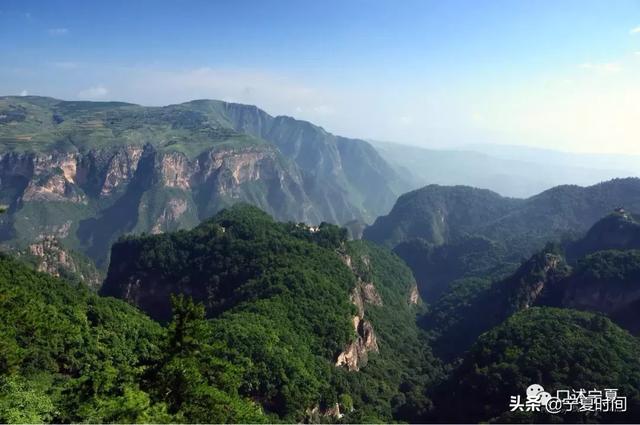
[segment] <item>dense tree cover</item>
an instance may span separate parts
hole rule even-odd
[[[640,224],[634,215],[621,209],[612,213],[595,223],[584,236],[566,244],[566,254],[568,259],[573,263],[579,259],[591,253],[604,250],[619,250],[640,249]]]
[[[599,310],[599,306],[578,305],[580,292],[611,294],[631,302],[626,308],[638,311],[632,299],[640,273],[640,251],[597,251],[567,264],[562,246],[551,244],[524,262],[507,278],[496,278],[476,256],[468,263],[487,273],[482,277],[462,276],[434,304],[412,303],[411,293],[416,283],[410,270],[397,255],[368,241],[346,241],[346,230],[323,222],[318,228],[294,223],[278,223],[254,207],[240,205],[223,211],[191,231],[125,237],[113,247],[112,263],[102,295],[115,295],[141,307],[161,322],[155,322],[121,300],[100,297],[82,285],[48,277],[6,257],[0,257],[0,422],[226,422],[239,423],[321,421],[331,422],[452,421],[637,421],[634,410],[640,409],[640,343],[602,315],[538,306],[551,305]],[[539,383],[550,391],[569,388],[618,388],[629,400],[629,414],[606,417],[583,414],[556,416],[508,412],[509,395],[522,395],[530,383]],[[371,352],[358,372],[335,366],[337,355],[358,338],[351,319],[358,313],[374,328],[379,352]],[[380,301],[364,298],[363,311],[353,304],[354,291],[370,283]],[[625,318],[639,324],[635,313],[624,310]],[[612,319],[629,328],[619,315],[611,314]],[[483,247],[487,241],[471,238]]]
[[[354,336],[350,318],[356,308],[349,302],[349,292],[356,282],[353,274],[344,266],[335,251],[321,246],[338,242],[343,233],[334,226],[324,225],[315,233],[299,225],[274,222],[268,215],[253,207],[241,205],[222,212],[193,230],[124,240],[114,246],[109,273],[101,293],[126,298],[127,294],[135,292],[134,298],[129,298],[154,317],[165,320],[170,316],[170,293],[184,293],[203,303],[211,320],[210,330],[214,339],[221,342],[218,355],[244,367],[240,370],[243,394],[260,400],[266,409],[291,420],[300,420],[301,412],[319,402],[334,404],[338,395],[332,392],[330,382],[334,366],[330,363]],[[140,285],[130,291],[128,282],[140,281]]]
[[[412,269],[417,280],[423,284],[419,286],[422,295],[428,302],[434,302],[447,290],[449,285],[456,280],[474,277],[493,279],[507,276],[518,266],[514,260],[508,258],[505,245],[480,236],[474,237],[470,236],[442,245],[430,243],[423,239],[413,239],[399,244],[393,249]]]
[[[372,322],[377,335],[380,348],[379,355],[371,356],[366,366],[357,373],[349,374],[349,385],[344,391],[349,393],[358,406],[367,406],[346,418],[349,422],[366,423],[379,419],[390,421],[394,419],[409,422],[418,422],[431,406],[431,402],[424,395],[426,389],[431,382],[442,375],[441,365],[432,355],[426,339],[426,333],[416,326],[416,315],[424,312],[424,305],[409,305],[409,294],[415,283],[413,276],[401,259],[373,243],[363,241],[351,242],[347,247],[347,252],[353,260],[354,271],[365,281],[374,283],[383,301],[383,305],[365,305],[365,317]]]
[[[479,335],[497,325],[513,314],[536,303],[546,284],[552,286],[570,274],[570,268],[565,264],[558,245],[550,244],[546,248],[523,263],[513,274],[503,279],[494,279],[490,276],[480,278],[470,277],[453,282],[448,289],[431,307],[422,320],[422,325],[429,330],[435,352],[443,358],[450,360],[463,353],[475,340]]]
[[[490,191],[461,186],[448,187],[431,185],[401,196],[389,214],[378,218],[374,224],[366,229],[363,237],[394,249],[410,266],[419,282],[423,294],[428,302],[435,301],[452,281],[468,277],[505,277],[515,270],[519,262],[543,248],[547,242],[561,242],[574,239],[586,231],[603,216],[621,206],[634,210],[640,209],[640,180],[635,178],[613,180],[585,188],[574,186],[559,186],[527,199],[515,199],[502,197]],[[609,248],[618,248],[614,240]]]
[[[576,280],[589,281],[599,281],[610,282],[610,284],[619,283],[623,283],[633,284],[640,283],[640,250],[630,250],[626,251],[614,250],[607,250],[593,253],[579,260],[574,272],[573,276]]]
[[[205,319],[203,308],[182,297],[176,298],[173,319],[166,330],[122,301],[99,297],[84,287],[35,272],[22,264],[3,256],[0,261],[0,422],[244,422],[263,422],[268,420],[259,405],[238,395],[240,380],[238,367],[217,356],[219,342],[213,337]]]
[[[259,404],[239,396],[238,391],[242,384],[241,368],[218,355],[224,350],[222,342],[215,337],[206,320],[204,307],[193,302],[190,298],[180,295],[173,297],[173,318],[168,327],[168,334],[165,342],[162,346],[163,355],[158,362],[151,366],[144,379],[152,396],[165,402],[172,421],[181,422],[256,423],[269,421]]]
[[[589,422],[594,421],[637,422],[640,418],[640,342],[601,315],[547,307],[527,309],[513,316],[504,323],[481,336],[447,380],[432,391],[436,408],[428,419],[450,422],[474,422],[487,421],[510,422]],[[618,388],[620,396],[627,396],[628,413],[597,414],[590,412],[564,413],[553,415],[543,412],[509,412],[509,395],[525,395],[526,388],[532,384],[542,385],[546,391],[553,393],[557,390]]]
[[[166,421],[165,404],[153,402],[145,391],[141,389],[141,376],[145,369],[161,357],[159,345],[163,337],[162,328],[126,304],[116,300],[99,298],[83,285],[73,285],[37,272],[3,255],[0,260],[0,422],[73,422],[77,421],[108,422]]]
[[[429,404],[424,395],[425,384],[439,374],[438,362],[434,360],[416,323],[418,307],[409,304],[409,295],[414,281],[409,269],[394,254],[363,242],[346,243],[346,230],[324,223],[315,229],[302,224],[275,222],[261,210],[245,205],[239,205],[223,211],[193,230],[160,235],[125,238],[113,247],[112,262],[102,293],[128,299],[161,320],[168,320],[170,294],[185,294],[204,304],[208,321],[206,327],[207,337],[199,338],[218,342],[211,348],[214,357],[234,365],[237,378],[232,393],[258,401],[265,411],[287,421],[303,420],[316,405],[323,412],[337,403],[350,420],[363,422],[413,417]],[[383,301],[381,306],[365,305],[365,316],[372,324],[378,338],[380,354],[372,353],[366,366],[356,373],[334,366],[337,356],[355,338],[352,319],[357,310],[349,299],[358,277],[375,285]],[[353,272],[340,258],[347,255],[353,258]],[[198,373],[207,376],[208,365]]]
[[[566,257],[564,247],[557,244],[550,244],[521,265],[513,274],[503,279],[496,279],[491,276],[465,278],[452,282],[449,288],[430,308],[421,321],[424,328],[428,329],[434,352],[445,360],[451,360],[460,355],[472,344],[479,335],[497,325],[516,312],[534,305],[543,305],[597,311],[605,313],[619,325],[636,334],[640,329],[640,319],[637,308],[640,304],[637,294],[640,281],[640,252],[635,250],[610,250],[598,251],[599,247],[608,247],[612,240],[619,240],[616,234],[621,228],[615,226],[614,231],[607,223],[611,217],[607,217],[595,225],[584,239],[568,243],[569,248],[589,246],[594,252],[584,257],[571,259],[572,267]]]

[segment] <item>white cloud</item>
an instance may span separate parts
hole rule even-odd
[[[636,27],[630,30],[630,34],[632,35],[639,34],[640,32],[640,26]]]
[[[589,63],[584,63],[579,65],[579,67],[586,70],[590,70],[598,73],[607,74],[611,74],[620,72],[623,68],[621,64],[617,62],[601,63],[593,63],[587,62]]]
[[[68,34],[69,32],[70,31],[66,28],[52,28],[48,30],[49,35],[54,36],[63,36]]]
[[[23,90],[20,92],[20,96],[28,96],[28,92],[27,90]]]
[[[88,100],[97,99],[101,99],[107,96],[109,92],[103,85],[99,85],[97,86],[91,87],[81,91],[78,93],[77,97],[83,99],[90,99]]]

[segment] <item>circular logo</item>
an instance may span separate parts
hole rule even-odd
[[[537,399],[540,393],[544,392],[544,388],[541,385],[537,384],[532,384],[527,388],[526,392],[527,398],[532,399]]]

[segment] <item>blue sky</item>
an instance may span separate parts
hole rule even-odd
[[[509,1],[185,1],[1,1],[0,8],[0,94],[39,94],[68,99],[123,100],[155,106],[198,98],[214,98],[256,104],[272,114],[286,114],[313,121],[338,134],[433,146],[450,146],[487,142],[530,145],[577,151],[640,152],[640,2],[619,0]]]

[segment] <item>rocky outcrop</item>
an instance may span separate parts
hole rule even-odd
[[[34,262],[38,271],[46,273],[56,277],[65,276],[74,276],[96,290],[100,285],[101,281],[101,275],[89,264],[80,264],[77,258],[62,246],[58,240],[52,236],[47,236],[39,241],[28,246],[27,250],[22,252],[31,258]]]
[[[136,171],[143,152],[143,148],[138,146],[127,146],[117,150],[110,155],[106,153],[109,157],[107,161],[106,169],[103,173],[103,176],[98,176],[97,180],[101,182],[99,193],[103,196],[108,196],[125,186],[133,177]],[[100,157],[102,153],[96,155],[93,153],[88,156],[95,162],[99,164],[99,160],[96,162],[96,157]]]
[[[378,353],[379,349],[374,329],[370,321],[365,319],[366,308],[365,304],[380,306],[384,305],[382,299],[373,283],[363,281],[360,276],[356,273],[357,282],[350,295],[350,299],[357,309],[357,315],[352,318],[353,325],[356,337],[338,356],[336,360],[335,365],[339,367],[345,367],[350,371],[357,371],[367,363],[369,351]],[[344,263],[355,273],[352,258],[346,254],[341,256]],[[363,258],[363,263],[368,266],[368,259]]]
[[[324,409],[317,405],[312,408],[306,409],[306,419],[307,423],[322,423],[328,419],[333,420],[337,420],[341,419],[345,416],[341,411],[340,406],[337,402],[334,405],[326,407]]]
[[[359,282],[360,289],[363,301],[366,303],[379,306],[383,305],[382,299],[373,283],[369,282]]]
[[[335,365],[339,367],[344,366],[350,371],[356,371],[365,366],[368,360],[368,352],[379,352],[379,349],[376,336],[372,325],[369,321],[363,319],[358,315],[353,317],[353,323],[356,334],[356,339],[347,346],[345,350],[338,355]]]
[[[173,224],[179,223],[181,216],[187,211],[188,203],[185,199],[174,198],[168,200],[163,208],[161,213],[154,224],[151,228],[150,233],[155,234],[162,233]]]
[[[534,256],[519,269],[513,278],[509,279],[503,283],[510,293],[508,310],[512,313],[531,307],[538,302],[543,295],[548,296],[555,288],[555,284],[563,278],[569,273],[570,269],[566,264],[562,256],[548,252],[542,252]]]
[[[18,161],[18,164],[30,163],[26,168],[20,167],[19,171],[11,167],[0,172],[3,177],[11,179],[13,172],[18,171],[17,175],[28,179],[28,183],[22,194],[22,201],[64,201],[76,203],[86,203],[86,196],[78,187],[78,160],[75,154],[49,154],[47,155],[25,155],[25,158],[11,158]],[[6,162],[0,160],[0,164]]]
[[[303,178],[295,168],[289,166],[274,147],[264,144],[227,148],[213,148],[191,157],[182,152],[161,149],[149,144],[144,146],[117,146],[80,152],[62,153],[7,153],[0,155],[0,192],[12,198],[4,200],[11,206],[3,221],[11,227],[5,234],[19,233],[25,239],[33,241],[48,236],[55,236],[83,249],[84,253],[103,265],[110,245],[121,235],[130,232],[157,233],[191,227],[225,207],[238,202],[254,204],[279,219],[315,223],[321,220],[305,191]],[[24,210],[28,203],[35,206]]]
[[[408,303],[411,305],[416,305],[420,302],[420,297],[418,289],[417,284],[414,283],[411,287],[410,292],[408,298]]]
[[[279,220],[318,224],[322,222],[343,223],[356,219],[362,222],[388,210],[396,197],[395,190],[406,184],[367,142],[335,136],[312,124],[287,117],[271,117],[257,107],[206,100],[153,108],[121,103],[75,103],[35,97],[2,97],[0,128],[0,201],[10,207],[0,223],[0,234],[8,244],[34,239],[34,235],[46,234],[45,227],[59,226],[61,218],[74,220],[69,245],[76,246],[102,266],[106,266],[109,247],[121,234],[175,230],[192,227],[202,220],[235,203],[244,202],[257,206]]]

